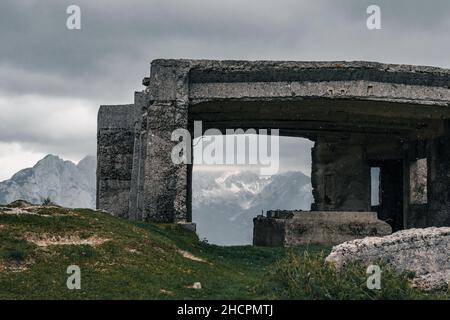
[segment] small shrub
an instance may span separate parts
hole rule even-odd
[[[50,198],[51,197],[48,197],[44,199],[42,203],[43,206],[47,206],[52,204],[52,202]]]
[[[33,250],[32,246],[23,240],[15,239],[9,239],[5,237],[0,237],[0,259],[6,261],[17,262],[21,262],[25,260],[29,257]]]

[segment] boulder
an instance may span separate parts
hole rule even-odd
[[[423,291],[444,291],[449,289],[450,273],[450,269],[449,269],[442,272],[438,272],[430,273],[414,278],[412,282],[412,286],[419,289]]]
[[[332,251],[325,261],[334,264],[338,269],[342,269],[348,263],[354,261],[359,261],[366,265],[382,262],[397,271],[410,271],[414,272],[416,277],[412,282],[413,286],[428,291],[446,289],[450,280],[450,227],[432,227],[421,229],[411,229],[400,231],[384,237],[368,237],[361,239],[346,242],[333,247]]]

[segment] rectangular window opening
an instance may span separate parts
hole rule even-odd
[[[378,206],[381,204],[380,201],[380,168],[378,167],[371,167],[371,206]]]

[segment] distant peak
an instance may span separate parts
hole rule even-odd
[[[88,155],[86,156],[78,162],[77,166],[80,167],[80,166],[82,167],[88,165],[88,166],[93,164],[96,163],[96,157],[91,155]]]
[[[303,172],[299,170],[295,170],[297,171],[285,171],[278,174],[278,176],[304,176],[309,178],[310,177]]]
[[[42,160],[49,159],[60,159],[59,156],[51,154],[49,154],[45,156]]]
[[[92,155],[88,155],[86,156],[79,161],[78,164],[85,161],[92,161],[96,159],[96,157]]]
[[[59,157],[58,156],[51,154],[49,154],[37,162],[35,166],[36,166],[43,163],[48,163],[64,161]]]

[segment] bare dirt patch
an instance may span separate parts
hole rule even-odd
[[[41,206],[35,205],[15,207],[9,206],[0,206],[0,214],[15,215],[36,215],[42,217],[50,217],[66,215],[77,215],[71,210],[67,209],[56,206]]]
[[[197,257],[190,253],[186,251],[179,249],[177,249],[177,252],[183,256],[184,258],[199,262],[208,263],[207,261],[201,258]]]
[[[13,215],[28,214],[32,214],[36,215],[36,213],[31,211],[26,210],[21,208],[20,208],[0,207],[0,214],[9,214]]]
[[[56,235],[42,234],[27,234],[25,237],[26,240],[35,244],[40,247],[45,247],[55,245],[89,245],[93,247],[98,246],[110,240],[96,236],[92,236],[84,238],[82,238],[77,234]]]

